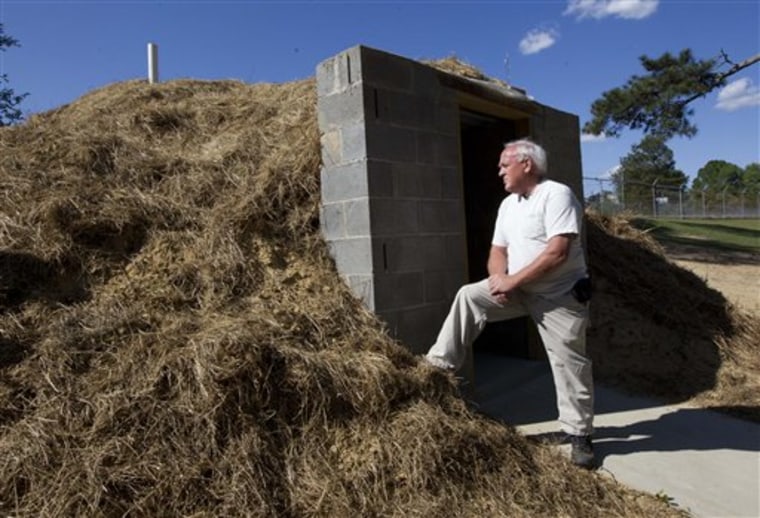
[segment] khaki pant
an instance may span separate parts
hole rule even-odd
[[[457,294],[436,341],[425,357],[434,365],[458,370],[463,364],[469,348],[488,322],[504,320],[530,315],[537,326],[549,359],[554,380],[560,424],[564,432],[577,435],[591,434],[593,430],[593,393],[592,362],[586,354],[586,328],[588,320],[588,306],[576,301],[570,293],[556,299],[547,299],[540,296],[522,292],[513,295],[506,304],[500,305],[490,294],[486,280],[463,286]]]

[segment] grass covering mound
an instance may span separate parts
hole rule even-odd
[[[578,470],[550,450],[525,440],[510,427],[475,415],[460,398],[454,378],[423,365],[387,336],[382,324],[353,297],[337,274],[318,230],[320,151],[313,80],[277,85],[183,80],[154,85],[134,81],[107,86],[56,110],[33,116],[24,124],[0,130],[0,513],[15,516],[665,516],[678,514],[661,501],[626,490],[600,475]],[[597,277],[614,280],[619,264],[597,267]],[[614,296],[618,287],[602,287]]]

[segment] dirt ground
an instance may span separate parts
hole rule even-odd
[[[666,245],[667,256],[678,265],[691,271],[700,277],[711,287],[719,291],[730,301],[743,310],[760,318],[760,253],[714,251],[691,246],[679,245]]]

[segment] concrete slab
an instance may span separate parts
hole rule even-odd
[[[666,405],[651,399],[631,396],[597,385],[595,389],[596,408],[594,444],[600,472],[608,474],[624,485],[647,492],[667,496],[672,503],[698,517],[760,517],[760,425],[715,412],[683,405]],[[472,394],[480,412],[513,425],[526,436],[551,439],[558,431],[554,388],[548,363],[501,356],[477,351],[474,356],[475,366],[475,383]]]

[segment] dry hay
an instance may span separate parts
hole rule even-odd
[[[434,68],[454,75],[495,84],[502,87],[510,88],[510,85],[499,79],[488,76],[476,67],[462,60],[454,55],[445,58],[430,60],[422,60],[423,63]]]
[[[319,149],[314,82],[309,80],[281,85],[180,81],[158,85],[130,82],[108,86],[54,111],[34,116],[23,125],[0,129],[0,258],[0,514],[18,516],[668,516],[678,514],[663,502],[624,489],[598,475],[574,468],[552,451],[526,441],[511,428],[473,414],[458,395],[454,379],[423,365],[388,337],[379,321],[361,306],[339,279],[318,231]]]
[[[624,217],[607,217],[588,212],[588,253],[596,290],[593,301],[589,340],[597,380],[637,393],[658,396],[668,400],[690,402],[760,422],[760,326],[760,322],[735,307],[719,292],[707,286],[703,279],[669,261],[660,246],[646,233],[635,229]]]

